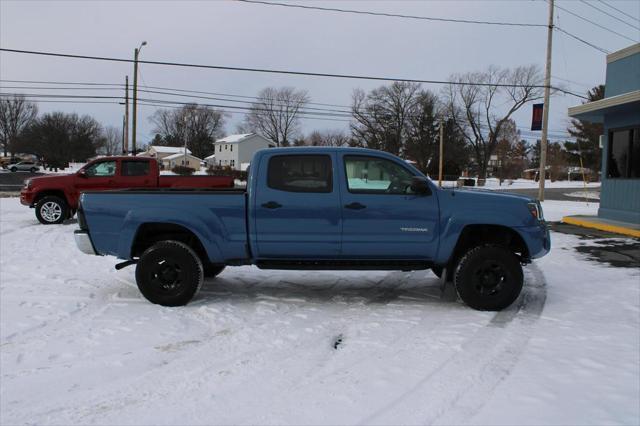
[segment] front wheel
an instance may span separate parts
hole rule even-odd
[[[30,171],[32,174],[36,172],[38,169],[34,167],[30,169]]]
[[[10,170],[12,172],[17,172],[17,168],[15,167],[11,167]]]
[[[35,214],[40,223],[47,225],[52,224],[60,224],[68,217],[68,207],[65,200],[56,196],[47,196],[39,200],[35,208]]]
[[[145,298],[155,304],[166,306],[184,306],[196,295],[202,285],[204,277],[203,265],[197,253],[188,245],[179,241],[165,240],[155,244],[144,252],[137,264],[136,271],[136,281],[139,289]]]
[[[523,272],[519,260],[514,253],[503,247],[494,245],[483,245],[471,249],[462,257],[457,265],[454,276],[455,287],[461,299],[470,307],[478,310],[491,311],[498,311],[508,307],[518,298],[523,286]]]

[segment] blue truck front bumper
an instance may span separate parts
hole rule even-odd
[[[529,251],[529,258],[534,259],[540,258],[549,253],[551,246],[550,232],[546,223],[540,223],[539,225],[527,227],[522,227],[516,228],[526,243]]]

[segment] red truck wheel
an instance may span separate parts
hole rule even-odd
[[[203,266],[201,261],[197,254],[191,247],[184,243],[172,240],[165,240],[155,244],[144,252],[137,264],[136,271],[136,281],[139,289],[145,298],[155,304],[166,306],[179,306],[186,305],[197,293],[202,285],[204,277]]]
[[[56,196],[47,196],[39,200],[35,208],[35,214],[40,223],[47,225],[52,224],[61,224],[68,216],[69,211],[68,206],[65,200]]]

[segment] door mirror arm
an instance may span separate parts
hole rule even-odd
[[[419,195],[428,196],[432,194],[432,192],[428,182],[427,178],[419,176],[414,176],[411,183],[410,188],[414,193]]]

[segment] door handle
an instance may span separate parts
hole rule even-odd
[[[364,205],[358,202],[353,202],[351,203],[346,205],[343,207],[350,209],[357,210],[361,210],[366,208],[366,205]]]
[[[270,201],[266,203],[263,203],[261,206],[265,208],[272,209],[276,209],[282,207],[282,205],[274,201]]]

